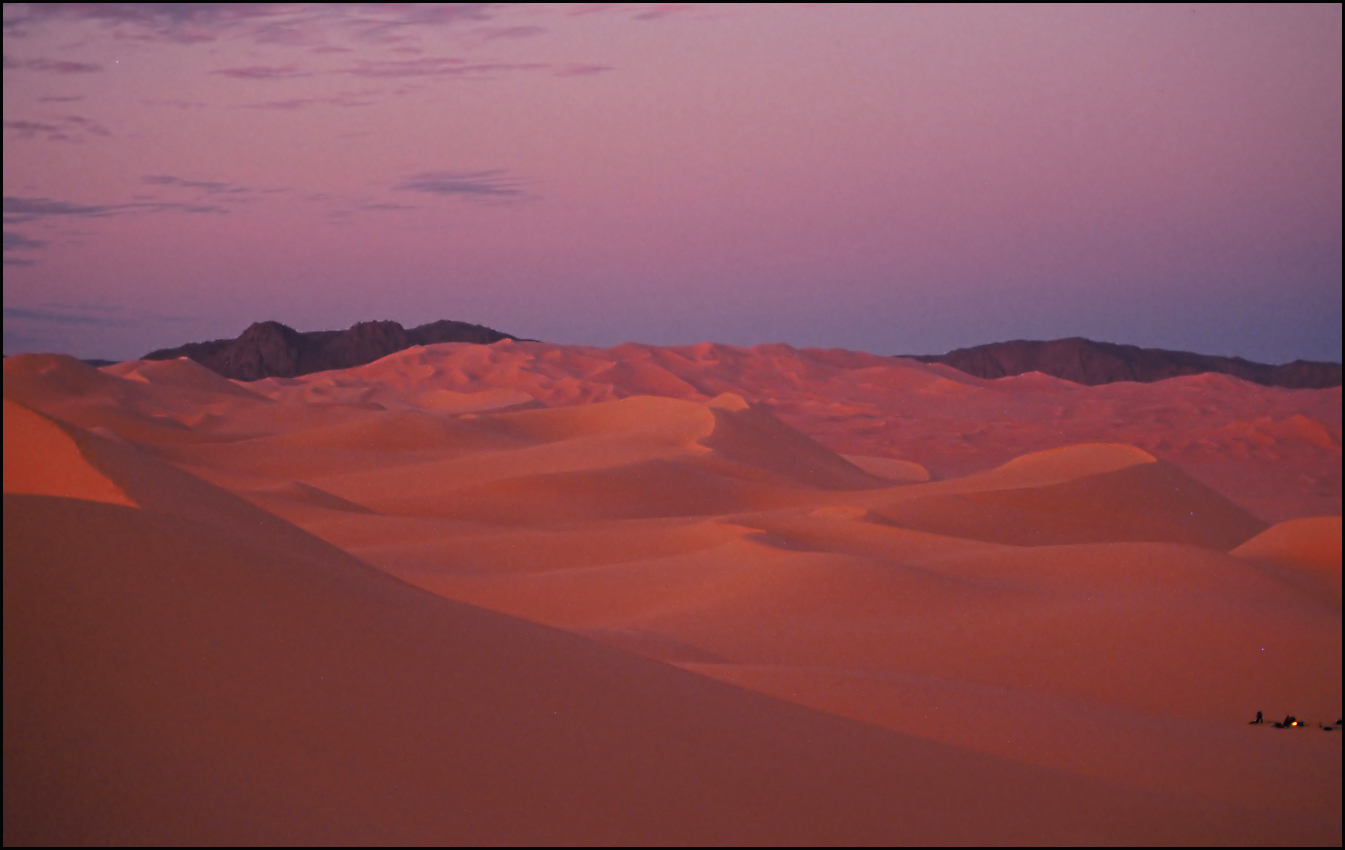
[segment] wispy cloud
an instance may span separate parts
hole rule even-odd
[[[110,326],[129,324],[126,320],[112,317],[43,310],[3,307],[3,315],[4,319],[34,321],[65,324],[81,324]]]
[[[258,188],[225,181],[185,178],[173,175],[148,175],[141,178],[141,183],[189,193],[197,193],[201,201],[212,202],[191,204],[162,202],[157,195],[135,196],[138,203],[146,204],[149,211],[222,212],[223,208],[211,205],[213,203],[227,203],[234,204],[255,202],[261,200],[263,196],[288,192],[288,188]]]
[[[5,231],[3,234],[3,250],[6,251],[26,249],[33,249],[43,247],[46,242],[30,238],[20,233],[12,231]]]
[[[336,34],[366,42],[388,43],[403,40],[405,31],[418,27],[447,26],[491,20],[495,4],[292,4],[244,3],[80,4],[47,3],[41,4],[6,4],[4,22],[6,33],[20,37],[53,21],[80,20],[97,22],[120,38],[139,41],[163,41],[184,44],[212,42],[227,38],[239,38],[261,44],[279,44],[313,47],[326,47],[329,35]]]
[[[347,14],[336,22],[349,35],[361,41],[389,44],[406,40],[408,30],[426,26],[453,26],[466,23],[489,21],[494,4],[482,3],[465,3],[461,4],[401,4],[346,6]]]
[[[295,99],[268,101],[243,105],[238,108],[287,111],[291,111],[317,105],[328,99],[308,98],[295,98]]]
[[[50,141],[59,141],[77,143],[86,141],[88,136],[110,137],[112,135],[106,127],[91,119],[75,115],[69,115],[45,120],[15,120],[3,122],[4,129],[13,132],[20,139],[30,139],[41,136]]]
[[[39,134],[47,134],[49,138],[60,138],[61,129],[58,125],[40,122],[22,120],[24,121],[3,121],[4,128],[18,133],[21,138],[32,138]]]
[[[178,323],[196,321],[194,317],[175,316],[141,311],[130,312],[121,306],[88,303],[76,304],[57,304],[49,302],[35,307],[3,307],[3,319],[69,325],[132,326],[148,323]]]
[[[687,4],[658,4],[651,8],[637,13],[632,17],[636,20],[654,20],[670,16],[687,10],[691,7]]]
[[[167,106],[180,109],[190,109],[203,108],[207,107],[207,103],[193,101],[179,100],[153,100],[147,99],[142,101],[144,104],[152,106]]]
[[[581,63],[571,63],[571,64],[556,66],[553,70],[554,76],[581,76],[598,74],[608,71],[615,70],[614,66]]]
[[[604,12],[617,7],[620,4],[612,3],[588,3],[574,5],[569,8],[568,14],[572,16],[580,16]]]
[[[550,66],[545,63],[470,63],[460,59],[443,57],[427,57],[413,60],[360,60],[354,67],[343,69],[342,73],[369,78],[404,78],[421,77],[440,78],[474,76],[506,71],[520,71],[546,69]]]
[[[168,175],[151,175],[142,178],[141,183],[199,190],[214,194],[239,194],[250,193],[254,191],[249,188],[230,183],[218,181],[190,180]]]
[[[90,63],[56,60],[45,58],[35,58],[23,60],[13,60],[6,54],[3,59],[3,66],[5,70],[28,70],[66,74],[89,73],[101,71],[103,66]]]
[[[209,72],[210,74],[224,76],[235,79],[254,80],[267,80],[297,78],[313,76],[311,72],[302,72],[292,65],[276,66],[263,66],[260,65],[221,69]]]
[[[300,98],[266,101],[241,105],[237,108],[285,111],[291,111],[314,106],[335,106],[347,108],[372,105],[374,101],[353,95],[344,95],[333,97],[311,98]]]
[[[162,212],[173,211],[191,213],[228,213],[227,209],[213,205],[142,201],[119,204],[84,204],[34,197],[4,196],[3,201],[4,223],[15,224],[43,219],[62,218],[100,218],[126,214]]]
[[[523,195],[520,181],[510,176],[502,169],[471,172],[426,172],[412,175],[394,188],[399,191],[412,191],[445,196],[463,196],[483,198],[517,198]]]
[[[82,204],[53,200],[45,198],[6,196],[3,199],[3,215],[6,223],[19,223],[47,217],[78,217],[91,218],[115,215],[128,205],[102,205]]]
[[[44,247],[47,243],[39,240],[33,239],[15,231],[4,231],[3,238],[4,264],[11,266],[27,266],[36,264],[36,261],[30,258],[17,256],[10,256],[8,252],[34,250]]]
[[[442,37],[427,42],[432,30],[456,29],[457,44],[467,52],[487,45],[544,36],[549,30],[531,21],[498,20],[507,7],[495,4],[9,4],[4,7],[6,34],[14,37],[79,21],[101,25],[112,38],[128,41],[164,41],[182,44],[212,43],[223,39],[249,41],[258,45],[301,48],[311,61],[295,61],[299,55],[213,69],[209,74],[243,82],[274,82],[336,73],[369,79],[414,79],[491,78],[514,72],[548,72],[560,77],[592,75],[611,69],[602,64],[501,61],[426,55],[430,43],[442,50]],[[64,74],[90,73],[106,69],[104,65],[46,57],[5,57],[5,67]],[[289,111],[319,105],[348,106],[366,105],[364,100],[298,98],[272,98],[245,108]],[[382,56],[342,62],[339,55],[368,49],[372,45],[381,48]],[[653,7],[646,15],[661,16],[681,7],[674,4]],[[158,105],[195,106],[184,101],[164,101]],[[323,64],[328,54],[338,65]],[[583,14],[587,8],[576,8],[571,14]]]
[[[474,31],[485,40],[521,38],[534,36],[546,33],[547,29],[543,27],[534,25],[517,25],[513,26],[485,27]]]
[[[414,205],[380,202],[370,202],[357,204],[357,208],[361,210],[378,211],[394,211],[418,209],[418,207]]]
[[[23,35],[49,21],[86,20],[98,22],[121,37],[136,40],[159,40],[180,43],[193,43],[214,41],[226,32],[263,24],[286,14],[286,7],[278,4],[210,3],[162,3],[84,4],[44,3],[6,7],[5,28],[11,34]],[[297,10],[289,6],[291,18]]]

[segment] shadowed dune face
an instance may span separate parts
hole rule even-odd
[[[187,361],[119,364],[100,371],[64,357],[17,357],[5,361],[6,842],[333,841],[502,842],[1340,842],[1341,735],[1247,726],[1255,712],[1331,723],[1341,713],[1340,390],[1277,390],[1214,376],[1085,388],[1034,375],[991,383],[932,366],[849,352],[717,346],[586,348],[512,342],[415,348],[354,369],[237,385]]]

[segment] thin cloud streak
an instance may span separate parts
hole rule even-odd
[[[353,67],[338,72],[365,78],[439,78],[471,76],[506,71],[518,71],[541,70],[550,67],[547,63],[469,63],[461,59],[445,57],[428,57],[414,60],[362,60]]]
[[[42,241],[33,239],[18,232],[8,231],[3,232],[3,251],[41,248],[48,243]]]
[[[402,183],[393,188],[398,191],[412,191],[445,196],[456,196],[510,198],[521,197],[523,193],[518,180],[507,176],[503,169],[474,172],[426,172],[412,175]]]
[[[576,76],[585,76],[597,74],[615,70],[614,66],[580,63],[573,63],[557,67],[553,71],[554,75],[559,77]]]
[[[268,80],[300,78],[314,76],[311,72],[299,71],[293,64],[283,66],[250,66],[221,69],[209,72],[210,74],[228,77],[233,79],[250,80]]]
[[[113,327],[137,326],[147,323],[183,323],[196,321],[196,317],[173,316],[146,312],[128,316],[125,310],[118,306],[94,304],[50,304],[49,306],[36,308],[14,307],[3,307],[3,318],[8,321],[35,322],[63,325],[87,325]]]
[[[226,208],[208,205],[161,202],[137,202],[118,204],[82,204],[35,197],[4,196],[3,201],[4,223],[17,224],[47,218],[101,218],[127,214],[177,211],[191,213],[229,213]]]
[[[484,28],[478,31],[482,38],[487,41],[504,38],[524,38],[543,34],[547,32],[546,28],[534,25],[518,25],[514,26],[494,27]]]
[[[42,310],[3,307],[3,318],[10,320],[16,320],[35,321],[60,324],[80,324],[106,326],[117,326],[131,324],[127,320],[108,317],[91,316]]]
[[[7,34],[20,38],[56,21],[87,21],[98,23],[118,37],[141,42],[163,42],[188,45],[216,42],[226,38],[237,38],[263,45],[326,47],[326,35],[333,31],[363,42],[392,43],[404,40],[404,31],[410,28],[488,22],[492,17],[492,4],[279,4],[255,3],[169,4],[6,4],[4,25]]]
[[[11,60],[6,54],[3,61],[4,70],[27,70],[65,74],[93,73],[103,70],[103,66],[95,64],[39,58],[23,60]]]
[[[58,118],[46,120],[15,120],[2,122],[4,129],[13,132],[18,140],[30,140],[40,136],[49,141],[80,143],[86,141],[89,135],[107,138],[113,135],[108,129],[94,120],[82,116],[69,115]]]
[[[225,182],[215,181],[190,180],[168,175],[153,175],[143,177],[140,182],[153,185],[173,186],[181,188],[196,189],[215,194],[238,194],[251,193],[253,189]]]
[[[344,108],[350,108],[374,105],[375,101],[371,100],[361,100],[350,97],[339,97],[299,98],[244,104],[236,108],[244,109],[286,111],[293,111],[315,106],[334,106]]]

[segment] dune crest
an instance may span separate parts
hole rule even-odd
[[[982,475],[981,480],[992,478],[1006,483],[1011,482],[1018,486],[1038,486],[1059,483],[1081,477],[1117,471],[1134,465],[1158,462],[1156,457],[1136,447],[1122,444],[1097,443],[1074,445],[1032,453],[1012,459],[995,470]]]
[[[4,435],[3,466],[3,492],[8,493],[55,496],[96,501],[132,507],[138,507],[120,486],[109,479],[84,457],[74,439],[56,422],[6,397],[3,401]]]
[[[1341,569],[1342,553],[1341,541],[1342,531],[1342,517],[1305,517],[1277,524],[1233,550],[1231,555],[1299,565],[1326,573],[1339,573]]]
[[[1305,584],[1338,610],[1342,604],[1342,518],[1337,517],[1305,517],[1276,524],[1231,551],[1234,556],[1272,564],[1285,570],[1286,574]]]
[[[907,483],[918,483],[932,480],[929,471],[922,466],[913,462],[896,459],[863,455],[841,455],[848,461],[871,475],[891,481]]]

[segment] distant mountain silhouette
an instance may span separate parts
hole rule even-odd
[[[227,378],[248,381],[271,377],[294,377],[315,372],[360,366],[413,346],[449,342],[462,342],[486,344],[516,337],[479,325],[447,320],[441,320],[409,329],[393,321],[372,321],[358,323],[346,330],[300,332],[276,321],[255,322],[237,338],[191,343],[174,348],[157,350],[143,356],[144,360],[166,360],[187,357]]]
[[[1151,382],[1179,376],[1213,372],[1231,375],[1261,385],[1294,388],[1325,388],[1342,385],[1342,364],[1336,363],[1298,360],[1282,365],[1267,365],[1242,359],[1099,342],[1077,337],[1050,341],[1017,340],[957,349],[942,355],[911,356],[923,363],[942,363],[980,378],[998,378],[1036,371],[1084,385],[1098,385],[1121,381]]]

